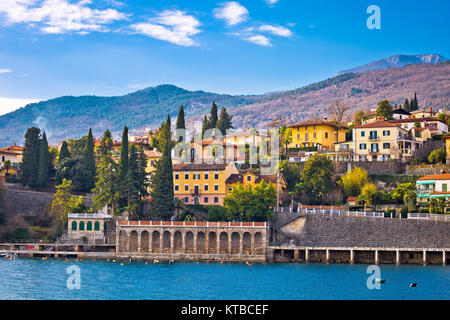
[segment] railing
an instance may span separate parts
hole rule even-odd
[[[439,214],[421,213],[408,213],[408,218],[411,219],[421,219],[426,220],[445,221],[450,221],[450,215],[446,214]]]
[[[200,221],[117,221],[117,226],[173,226],[178,227],[176,226],[183,227],[267,227],[269,223],[265,222],[214,222],[208,221],[204,222]]]
[[[112,216],[107,215],[100,213],[69,213],[68,216],[68,218],[79,219],[100,219],[111,218],[112,220]]]

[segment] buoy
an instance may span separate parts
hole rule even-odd
[[[410,284],[410,287],[417,287],[417,283],[414,282]]]
[[[247,260],[246,262],[247,266],[249,263]]]
[[[387,281],[384,279],[376,279],[376,283],[384,283]]]
[[[224,263],[223,260],[219,263],[222,264]]]
[[[117,261],[115,260],[111,261],[115,263]]]
[[[124,263],[121,263],[121,266],[124,266]]]
[[[207,263],[210,263],[210,260],[207,260]]]
[[[145,264],[148,265],[148,261],[146,261]]]

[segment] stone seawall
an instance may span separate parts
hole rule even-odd
[[[401,174],[406,172],[406,164],[398,161],[388,161],[360,162],[356,161],[354,162],[334,162],[335,174],[342,175],[355,167],[359,167],[367,170],[369,174]],[[305,164],[305,162],[301,163],[297,163],[301,172]]]
[[[283,233],[283,237],[279,237],[274,242],[279,244],[292,242],[299,246],[324,247],[377,247],[420,248],[450,248],[450,223],[423,220],[401,219],[378,218],[334,216],[315,214],[307,214],[300,216],[289,223],[279,228]]]

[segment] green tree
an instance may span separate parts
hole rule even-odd
[[[80,202],[83,203],[82,197],[77,197],[71,194],[72,188],[72,182],[69,180],[63,179],[62,183],[56,186],[56,192],[53,197],[54,197],[51,208],[51,213],[56,216],[56,220],[60,226],[64,227],[67,225],[67,221],[68,213],[72,213],[74,208],[80,207]]]
[[[283,124],[280,130],[280,137],[282,141],[282,145],[283,143],[285,147],[285,154],[287,154],[288,150],[288,146],[291,142],[292,144],[292,128],[290,128],[284,125]]]
[[[369,183],[369,179],[367,170],[358,167],[354,167],[351,171],[346,172],[346,173],[341,179],[341,180],[337,183],[341,185],[347,197],[348,196],[357,196],[361,193],[363,186]]]
[[[409,193],[410,191],[414,192],[415,191],[415,187],[414,184],[410,183],[402,183],[397,186],[392,193],[392,199],[398,204],[402,201],[404,200],[405,194]]]
[[[113,144],[113,140],[111,132],[107,129],[103,134],[100,144],[97,151],[99,160],[100,158],[107,156],[111,152]]]
[[[393,109],[389,100],[383,100],[379,102],[378,103],[378,107],[376,111],[376,115],[382,117],[386,120],[391,120],[392,118],[393,113]]]
[[[84,154],[86,147],[87,139],[88,141],[88,136],[83,136],[82,138],[78,139],[69,139],[67,142],[70,153],[73,158],[78,157],[82,157]]]
[[[210,128],[216,128],[216,126],[218,119],[218,108],[216,103],[214,101],[211,109],[209,121],[210,125]]]
[[[419,109],[418,101],[417,99],[417,95],[415,91],[414,96],[415,97],[411,100],[410,107],[410,111],[414,111]]]
[[[221,110],[219,118],[216,124],[216,128],[219,129],[223,136],[224,135],[225,136],[227,132],[228,129],[232,129],[233,128],[232,124],[232,120],[233,116],[230,116],[227,112],[226,108],[222,107]]]
[[[417,196],[416,192],[412,190],[409,190],[405,192],[403,199],[405,205],[408,209],[408,213],[409,211],[410,213],[416,211],[417,208],[416,203]]]
[[[85,148],[84,155],[83,159],[85,163],[85,167],[87,172],[86,180],[86,184],[85,188],[86,192],[90,192],[95,186],[95,181],[96,169],[94,149],[94,139],[93,137],[91,128],[90,127],[87,140]]]
[[[209,129],[211,128],[210,123],[206,115],[204,115],[204,117],[202,125],[202,136],[203,136],[205,132]]]
[[[210,221],[230,221],[230,217],[228,214],[228,210],[224,207],[217,205],[211,205],[207,206],[207,220]]]
[[[428,157],[428,161],[430,164],[445,163],[446,161],[446,153],[445,148],[441,149],[438,149],[434,150],[430,153]]]
[[[11,165],[12,165],[10,160],[6,160],[4,163],[4,167],[6,170],[6,177],[10,176],[9,175],[9,170],[11,169]]]
[[[86,163],[82,157],[78,156],[74,158],[67,158],[62,161],[58,163],[58,167],[56,173],[56,183],[61,184],[64,179],[71,180],[73,190],[83,192],[91,192],[91,180],[88,178],[90,173],[86,167]]]
[[[138,166],[137,169],[136,178],[138,182],[139,188],[139,194],[141,198],[143,198],[149,195],[148,190],[149,185],[149,181],[148,177],[149,175],[146,170],[147,166],[147,158],[145,154],[144,150],[142,147],[138,147],[137,150],[137,162]]]
[[[67,158],[71,158],[71,155],[69,149],[68,150],[68,145],[66,141],[63,141],[59,155],[58,160],[58,162],[60,162]]]
[[[38,178],[38,179],[37,183],[39,187],[41,187],[45,186],[49,179],[49,168],[50,156],[46,134],[44,131],[42,138],[40,142],[39,157]]]
[[[176,124],[176,129],[186,129],[185,124],[185,118],[184,109],[183,105],[181,105],[179,110],[177,119]]]
[[[409,112],[410,110],[410,106],[408,98],[405,98],[404,104],[403,105],[403,109]]]
[[[122,179],[124,178],[128,171],[129,152],[128,135],[128,129],[125,125],[122,135],[122,138],[120,156],[120,175]]]
[[[437,205],[438,211],[440,214],[444,214],[445,213],[445,209],[447,206],[447,202],[446,198],[439,198],[437,201]]]
[[[137,210],[139,206],[140,198],[140,193],[139,168],[138,154],[135,145],[131,145],[130,149],[129,164],[129,168],[127,173],[125,177],[124,185],[126,189],[124,193],[126,194],[127,200],[127,209],[132,215],[133,219],[137,219]]]
[[[368,183],[362,188],[361,193],[358,197],[358,200],[361,201],[370,206],[375,204],[375,195],[377,191],[376,186],[372,183]]]
[[[40,149],[40,128],[33,127],[28,129],[25,135],[25,141],[22,160],[21,166],[22,178],[22,184],[31,187],[36,187],[38,184],[39,157]]]
[[[299,166],[296,163],[292,164],[285,160],[280,163],[280,171],[283,175],[287,185],[287,191],[290,192],[294,192],[295,190],[296,185],[299,183],[301,178]]]
[[[167,219],[171,217],[175,209],[173,179],[173,171],[171,155],[170,140],[166,140],[166,142],[162,156],[155,164],[155,169],[150,180],[150,186],[151,190],[150,194],[152,203],[151,204],[151,211],[152,215],[163,219]]]
[[[429,213],[433,214],[437,214],[439,211],[438,203],[436,198],[430,198],[428,202],[429,209]]]
[[[323,155],[315,154],[307,160],[302,171],[302,176],[300,181],[296,187],[298,193],[304,193],[310,196],[314,202],[318,202],[322,201],[324,196],[333,189],[333,181],[334,167],[332,161]]]

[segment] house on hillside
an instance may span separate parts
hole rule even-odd
[[[435,175],[427,175],[420,178],[416,182],[416,187],[417,199],[418,203],[426,203],[430,199],[434,198],[438,199],[441,198],[445,198],[447,201],[450,200],[450,174],[439,174]]]

